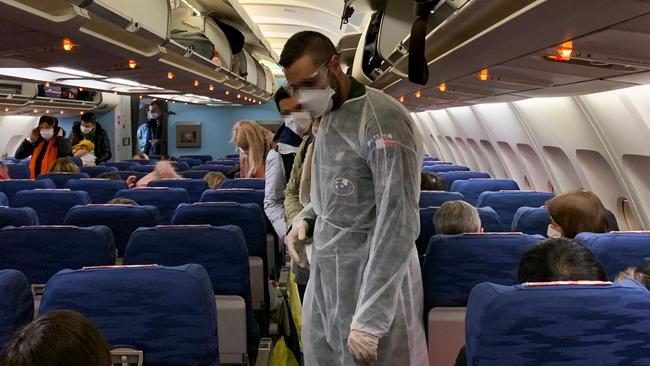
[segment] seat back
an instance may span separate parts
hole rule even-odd
[[[430,156],[424,156],[423,159],[423,161],[439,161],[439,158]]]
[[[15,208],[6,207],[0,206],[0,228],[3,228],[7,226],[16,226],[14,227],[26,226],[39,225],[38,217],[35,210],[29,207]]]
[[[194,264],[175,267],[151,266],[96,268],[76,270],[65,270],[58,273],[48,282],[40,309],[41,316],[55,310],[66,309],[78,311],[93,321],[110,344],[114,346],[123,345],[144,351],[145,365],[191,365],[214,366],[219,365],[217,325],[214,295],[208,274],[202,266]]]
[[[176,161],[172,161],[171,163],[176,172],[180,172],[179,173],[190,169],[190,165],[188,163],[184,162]]]
[[[151,228],[141,228],[135,231],[130,238],[124,258],[124,265],[133,265],[154,263],[167,266],[175,266],[190,263],[200,264],[205,268],[210,278],[215,295],[231,295],[240,296],[246,304],[246,331],[249,341],[252,341],[253,331],[253,317],[251,301],[251,291],[248,255],[244,234],[238,226],[226,226],[216,227],[208,225],[190,226],[182,226],[162,226]]]
[[[232,189],[226,189],[206,190],[203,194],[200,201],[203,202],[226,202],[249,203],[255,203],[263,209],[264,205],[264,190],[246,189],[234,188]]]
[[[547,192],[519,191],[488,191],[480,194],[477,203],[477,207],[491,207],[499,214],[503,226],[502,230],[507,231],[511,230],[514,215],[520,207],[538,207],[542,206],[553,197],[553,193]]]
[[[154,171],[155,167],[155,165],[135,165],[130,168],[133,171],[144,173],[150,173]]]
[[[438,164],[434,164],[436,165],[424,165],[422,169],[423,171],[430,172],[438,173],[439,172],[462,171],[470,171],[469,167],[456,165]]]
[[[450,171],[446,172],[441,172],[437,173],[445,183],[448,190],[456,180],[466,180],[474,178],[490,178],[490,174],[482,172],[466,171]]]
[[[149,165],[149,163],[154,162],[155,162],[155,160],[151,160],[133,159],[126,159],[122,161],[124,162],[131,163],[134,165]]]
[[[29,166],[24,164],[6,164],[8,168],[8,170],[9,176],[13,179],[29,179],[31,175],[30,176]]]
[[[140,172],[132,171],[128,170],[130,171],[120,171],[116,172],[120,177],[121,179],[125,181],[127,180],[129,176],[135,176],[137,180],[141,179],[142,178],[148,174],[149,173],[144,172]]]
[[[192,167],[192,170],[202,170],[220,172],[224,174],[228,173],[229,172],[233,169],[233,166],[228,165],[206,164],[196,166]]]
[[[191,169],[180,173],[183,178],[198,179],[202,179],[211,171],[205,170],[197,170]]]
[[[481,221],[481,225],[485,232],[503,232],[501,220],[498,213],[490,207],[479,207],[477,209]]]
[[[516,190],[520,190],[518,185],[514,180],[506,179],[486,178],[480,179],[459,180],[455,181],[450,188],[450,191],[458,192],[464,195],[466,201],[476,206],[480,194],[487,191]]]
[[[172,225],[210,225],[217,226],[234,225],[239,227],[243,231],[247,246],[249,256],[257,256],[263,258],[265,264],[267,259],[266,246],[266,227],[262,210],[257,204],[249,203],[242,204],[233,202],[206,202],[208,203],[185,204],[180,205],[177,209],[172,220]]]
[[[98,176],[100,174],[108,172],[117,172],[119,168],[101,165],[97,165],[99,166],[87,167],[83,167],[80,169],[82,174],[83,173],[88,174],[89,178],[94,178]]]
[[[586,245],[594,254],[604,267],[610,280],[614,281],[618,273],[624,271],[629,267],[641,267],[644,263],[644,259],[650,257],[650,232],[644,231],[640,231],[636,232],[632,231],[626,232],[622,231],[597,234],[598,233],[581,233],[577,235],[575,239]]]
[[[178,158],[186,159],[184,158],[194,159],[198,159],[202,161],[203,163],[213,160],[213,157],[210,155],[182,155]]]
[[[104,225],[110,228],[113,234],[117,250],[119,256],[123,256],[125,251],[126,246],[132,233],[140,227],[154,227],[160,223],[160,215],[157,207],[149,205],[138,206],[124,205],[88,205],[86,206],[75,206],[70,209],[64,220],[64,224],[82,227],[89,227],[97,225]]]
[[[116,162],[105,162],[100,165],[100,166],[111,167],[115,168],[119,171],[129,171],[131,167],[135,165],[139,165],[140,164],[128,161],[120,161]]]
[[[551,222],[550,216],[546,207],[521,207],[514,213],[511,229],[513,231],[522,232],[533,235],[535,234],[539,235],[546,236],[548,228]]]
[[[30,284],[24,274],[16,270],[10,269],[5,270],[0,270],[0,294],[2,294],[2,301],[0,301],[0,349],[4,348],[6,344],[12,337],[16,331],[32,321],[34,313],[34,303]]]
[[[116,197],[132,199],[140,205],[152,205],[158,207],[160,214],[160,219],[162,224],[169,224],[176,208],[183,203],[190,203],[190,198],[187,192],[184,188],[171,188],[149,187],[147,188],[139,188],[127,190],[122,190],[117,193]]]
[[[104,204],[113,199],[118,191],[128,188],[126,182],[122,180],[114,180],[90,178],[91,179],[76,179],[67,181],[64,188],[76,191],[84,191],[88,193],[93,204]]]
[[[12,207],[31,207],[36,211],[41,225],[61,225],[69,209],[76,205],[86,205],[91,203],[91,199],[87,192],[81,191],[72,191],[65,189],[35,189],[37,190],[21,191],[15,194],[12,203]]]
[[[180,158],[176,160],[179,162],[183,162],[187,164],[191,169],[191,167],[203,164],[203,163],[200,159],[186,158]]]
[[[456,192],[438,191],[421,191],[420,196],[419,204],[420,208],[433,207],[437,207],[441,206],[444,202],[456,200],[464,200],[464,196],[461,194]]]
[[[68,268],[76,269],[88,266],[111,265],[115,263],[115,245],[112,233],[107,226],[98,226],[83,228],[68,226],[26,226],[21,228],[9,227],[0,230],[0,252],[12,254],[0,256],[0,269],[10,268],[22,271],[32,284],[39,284],[46,283],[49,278],[60,270]]]
[[[45,179],[51,179],[54,183],[56,187],[60,189],[64,187],[65,183],[69,180],[74,179],[89,178],[89,175],[85,173],[47,173],[39,175],[36,179],[38,180]]]
[[[492,282],[507,285],[517,284],[517,270],[520,259],[524,252],[541,241],[544,237],[515,233],[484,233],[483,234],[439,235],[431,237],[426,254],[423,269],[423,276],[425,300],[425,314],[433,307],[458,306],[465,306],[471,289],[476,285],[482,282]]]
[[[650,292],[632,285],[602,283],[598,284],[552,285],[554,284],[505,286],[484,282],[473,289],[469,299],[466,318],[467,365],[540,365],[544,364],[563,365],[636,365],[647,364],[650,359]]]
[[[264,190],[265,188],[265,179],[249,178],[237,178],[235,179],[228,179],[223,182],[220,188],[224,189],[237,188]]]
[[[9,180],[0,181],[0,192],[4,193],[8,198],[10,205],[12,204],[12,200],[16,193],[22,190],[47,189],[55,189],[56,186],[52,180],[48,179],[37,180],[23,179],[11,179]]]
[[[185,189],[187,191],[190,198],[191,202],[199,202],[203,193],[209,188],[207,182],[202,179],[197,179],[182,178],[178,179],[169,179],[157,180],[149,182],[148,185],[150,187],[158,187],[181,188]]]
[[[9,200],[6,194],[2,192],[0,192],[0,206],[8,206],[9,204]]]
[[[211,164],[232,166],[239,164],[239,162],[238,160],[228,159],[215,159],[217,160],[213,160],[205,162],[205,164]]]

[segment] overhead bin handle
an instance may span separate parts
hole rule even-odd
[[[427,30],[427,21],[431,14],[444,0],[415,0],[415,10],[416,18],[412,27],[409,42],[408,71],[409,81],[417,84],[424,85],[427,83],[429,75],[428,65],[425,56],[425,42]]]

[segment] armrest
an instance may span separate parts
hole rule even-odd
[[[215,295],[219,341],[219,358],[221,363],[229,364],[248,365],[247,342],[246,306],[244,300],[241,296],[223,295]]]
[[[127,366],[143,366],[143,353],[142,351],[130,348],[117,348],[110,351],[112,361],[112,365]]]
[[[269,286],[266,282],[266,277],[263,270],[263,260],[259,257],[249,257],[249,266],[250,276],[251,290],[252,306],[253,310],[259,311],[264,310],[264,286]]]

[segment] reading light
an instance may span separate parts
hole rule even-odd
[[[33,113],[38,113],[38,111],[39,110],[35,109],[34,108]]]
[[[569,61],[571,58],[573,50],[573,45],[572,41],[568,41],[563,43],[562,44],[557,50],[558,55],[555,60]]]
[[[9,108],[5,108],[4,110],[5,112],[9,112],[11,110]]]
[[[46,114],[50,114],[50,110],[48,108],[45,112]]]
[[[420,98],[421,96],[421,92],[419,89],[415,94],[416,98]]]
[[[199,85],[199,80],[194,80],[194,83],[193,83],[195,87],[198,87]]]
[[[241,99],[241,95],[239,94],[237,94],[237,99]]]
[[[137,66],[137,64],[135,60],[129,60],[128,63],[129,68],[131,69],[135,69]]]
[[[70,39],[66,38],[64,40],[63,38],[62,46],[64,50],[64,51],[68,52],[73,50],[74,46],[73,42]]]
[[[481,81],[485,81],[488,80],[489,75],[487,67],[486,69],[481,70],[479,74],[479,78]]]
[[[225,95],[229,95],[230,93],[230,91],[229,90],[225,90]]]
[[[214,91],[215,88],[214,87],[211,83],[209,86],[209,91]]]
[[[167,74],[167,78],[170,80],[172,80],[175,76],[176,75],[172,72],[168,72]]]
[[[62,110],[60,110],[60,114],[64,114],[64,111]]]
[[[446,83],[441,83],[438,87],[439,91],[444,92],[447,90],[447,87]]]
[[[404,96],[400,96],[399,101],[401,102],[399,103],[404,103],[405,99],[405,97]]]

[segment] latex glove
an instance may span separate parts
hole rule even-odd
[[[353,329],[350,332],[348,339],[348,348],[356,363],[363,366],[371,365],[377,360],[378,350],[378,344],[379,338],[372,334]]]
[[[298,220],[293,224],[291,229],[286,238],[287,246],[291,257],[295,264],[303,268],[309,268],[309,263],[305,248],[305,240],[307,239],[308,223],[304,220]]]

